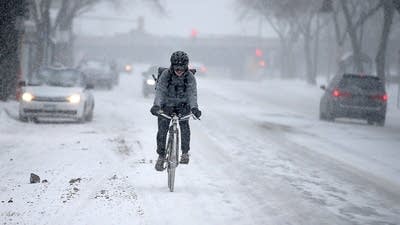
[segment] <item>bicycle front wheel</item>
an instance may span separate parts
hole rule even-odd
[[[177,129],[171,129],[169,139],[170,142],[168,150],[168,163],[167,167],[168,179],[168,186],[170,191],[173,192],[174,190],[175,172],[176,168],[178,165],[178,154],[177,156],[178,149],[178,145],[177,140],[178,142],[178,136],[176,130]]]
[[[167,169],[168,173],[168,185],[170,192],[173,192],[174,190],[175,173],[175,168],[169,168]]]

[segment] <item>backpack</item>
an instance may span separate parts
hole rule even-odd
[[[158,72],[157,79],[153,73],[152,76],[156,83],[155,88],[156,89],[157,89],[157,85],[160,77],[161,75],[164,71],[169,69],[170,68],[162,67],[158,67]],[[172,78],[170,74],[169,76],[168,83],[167,87],[169,87],[172,80]],[[196,69],[189,69],[190,73],[191,71],[194,76],[197,71]],[[185,89],[186,89],[187,81],[186,77],[184,80],[185,85]]]

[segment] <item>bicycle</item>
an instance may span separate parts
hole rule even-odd
[[[170,120],[170,123],[167,136],[166,145],[166,165],[168,177],[168,185],[170,192],[174,192],[175,170],[179,164],[179,160],[180,142],[180,131],[179,122],[182,121],[189,120],[191,117],[198,120],[192,113],[184,116],[178,115],[174,113],[170,116],[161,111],[158,115]]]

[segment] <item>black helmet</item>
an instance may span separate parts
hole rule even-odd
[[[189,63],[189,59],[187,54],[185,52],[181,51],[177,51],[172,54],[170,59],[171,63],[171,66],[182,66],[187,67]]]

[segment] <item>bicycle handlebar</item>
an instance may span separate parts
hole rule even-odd
[[[189,114],[184,116],[176,115],[175,113],[174,115],[178,116],[178,121],[180,121],[189,120],[190,118],[191,117],[197,120],[201,120],[192,113]],[[158,114],[158,115],[167,119],[172,120],[174,116],[170,116],[164,113],[164,112],[160,110]]]

